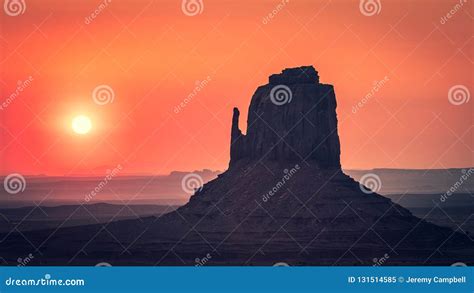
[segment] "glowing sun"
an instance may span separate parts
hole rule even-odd
[[[72,129],[75,133],[83,135],[89,133],[92,127],[92,123],[89,117],[83,115],[79,115],[79,116],[74,117],[72,121]]]

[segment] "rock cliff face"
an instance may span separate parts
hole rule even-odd
[[[280,74],[271,75],[268,84],[259,87],[253,95],[248,112],[247,130],[244,136],[239,129],[239,110],[235,107],[232,121],[231,142],[231,153],[230,168],[241,159],[279,161],[303,161],[324,168],[333,167],[340,168],[340,145],[337,129],[336,106],[336,100],[333,86],[319,83],[319,77],[317,71],[311,66],[287,69]]]

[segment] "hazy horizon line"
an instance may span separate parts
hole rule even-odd
[[[341,170],[346,171],[363,171],[384,170],[397,171],[395,170],[412,171],[437,171],[459,169],[470,169],[474,168],[474,166],[466,166],[464,167],[459,167],[437,168],[395,168],[385,167],[363,168],[341,168]],[[136,172],[138,173],[131,173],[117,174],[113,177],[137,177],[160,176],[169,176],[175,173],[200,173],[208,171],[214,173],[222,173],[228,170],[215,170],[209,169],[203,168],[205,169],[191,171],[175,170],[165,174],[149,173],[143,172],[145,173]],[[105,176],[107,175],[107,173],[101,174],[73,174],[69,175],[47,174],[20,174],[25,177],[52,177],[75,178],[93,178]],[[20,173],[18,172],[12,172],[6,174],[4,173],[0,174],[0,177],[5,177],[10,175],[13,173]]]

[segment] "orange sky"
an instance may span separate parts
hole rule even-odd
[[[472,1],[465,3],[443,24],[439,19],[448,13],[459,1],[423,1],[381,0],[380,14],[366,16],[361,13],[358,1],[217,1],[203,0],[202,14],[187,17],[181,9],[181,1],[113,0],[89,23],[85,19],[104,2],[93,0],[25,0],[26,10],[19,16],[0,15],[1,98],[4,103],[16,89],[19,81],[31,80],[21,93],[0,110],[0,173],[9,173],[63,175],[92,173],[102,175],[105,170],[122,164],[124,173],[167,173],[173,170],[225,169],[228,165],[232,106],[241,108],[244,125],[250,100],[257,86],[267,83],[267,77],[287,67],[313,64],[319,72],[321,82],[335,85],[338,104],[339,133],[342,147],[341,161],[344,168],[432,168],[474,166],[473,100],[457,106],[448,101],[448,91],[454,85],[464,85],[473,93],[473,53],[474,11]],[[92,132],[81,137],[70,130],[71,118],[79,114],[90,115],[93,125]],[[103,84],[110,86],[115,94],[114,102],[98,106],[92,99],[93,88]],[[375,81],[381,81],[386,75],[389,80],[362,107],[354,111],[354,107],[372,90]],[[196,88],[196,82],[209,78],[208,82],[184,108],[174,110]],[[264,20],[280,3],[284,3],[273,18]]]

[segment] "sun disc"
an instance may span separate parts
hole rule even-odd
[[[92,125],[91,121],[89,117],[83,115],[79,115],[74,118],[72,122],[72,128],[75,133],[83,135],[89,133],[92,127]]]

